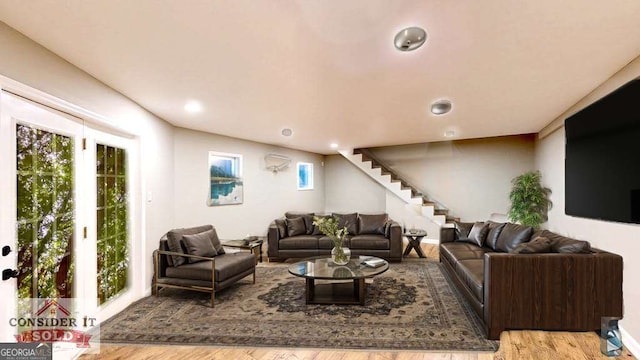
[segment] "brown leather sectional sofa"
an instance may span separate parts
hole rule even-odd
[[[474,223],[457,223],[455,228],[442,228],[440,242],[440,259],[443,267],[483,321],[488,339],[499,339],[502,330],[520,329],[587,331],[600,329],[601,316],[623,317],[622,279],[623,261],[622,256],[590,247],[589,243],[562,236],[546,230],[533,232],[533,228],[510,223],[478,222]]]
[[[403,243],[401,226],[396,222],[390,219],[386,213],[380,214],[360,214],[356,213],[342,214],[334,213],[326,216],[335,216],[340,219],[339,226],[346,226],[350,234],[343,244],[351,250],[351,256],[367,255],[380,257],[392,262],[400,262],[402,258],[402,249]],[[314,213],[303,213],[287,212],[284,217],[273,221],[270,225],[268,231],[268,255],[269,261],[282,261],[288,258],[300,258],[324,255],[330,255],[333,244],[330,238],[321,233],[313,224]]]

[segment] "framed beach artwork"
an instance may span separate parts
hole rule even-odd
[[[313,163],[298,162],[297,165],[297,190],[311,190],[314,188],[313,179]]]
[[[242,166],[242,155],[209,151],[209,192],[208,205],[213,206],[239,204],[243,203],[243,189]]]

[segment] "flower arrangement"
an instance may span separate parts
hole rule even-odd
[[[350,255],[350,251],[343,248],[343,244],[344,240],[349,233],[346,226],[339,228],[339,219],[336,217],[322,217],[314,216],[313,224],[324,234],[332,240],[334,247],[332,251],[332,259],[338,264],[345,264],[349,261]]]

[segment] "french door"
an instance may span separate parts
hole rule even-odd
[[[0,186],[0,244],[12,251],[0,259],[2,269],[14,270],[14,277],[0,282],[0,290],[6,300],[2,323],[17,315],[17,299],[38,298],[75,298],[82,313],[97,314],[101,308],[115,302],[129,291],[130,199],[129,151],[131,140],[93,129],[75,118],[4,92],[0,92]],[[14,329],[3,326],[0,335],[0,341],[13,341]]]

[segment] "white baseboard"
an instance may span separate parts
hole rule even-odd
[[[423,238],[421,241],[421,243],[434,244],[436,245],[439,244],[439,240],[437,239],[433,239]]]
[[[631,335],[621,326],[619,326],[623,344],[623,346],[637,358],[640,358],[640,343],[634,339],[632,335]]]

